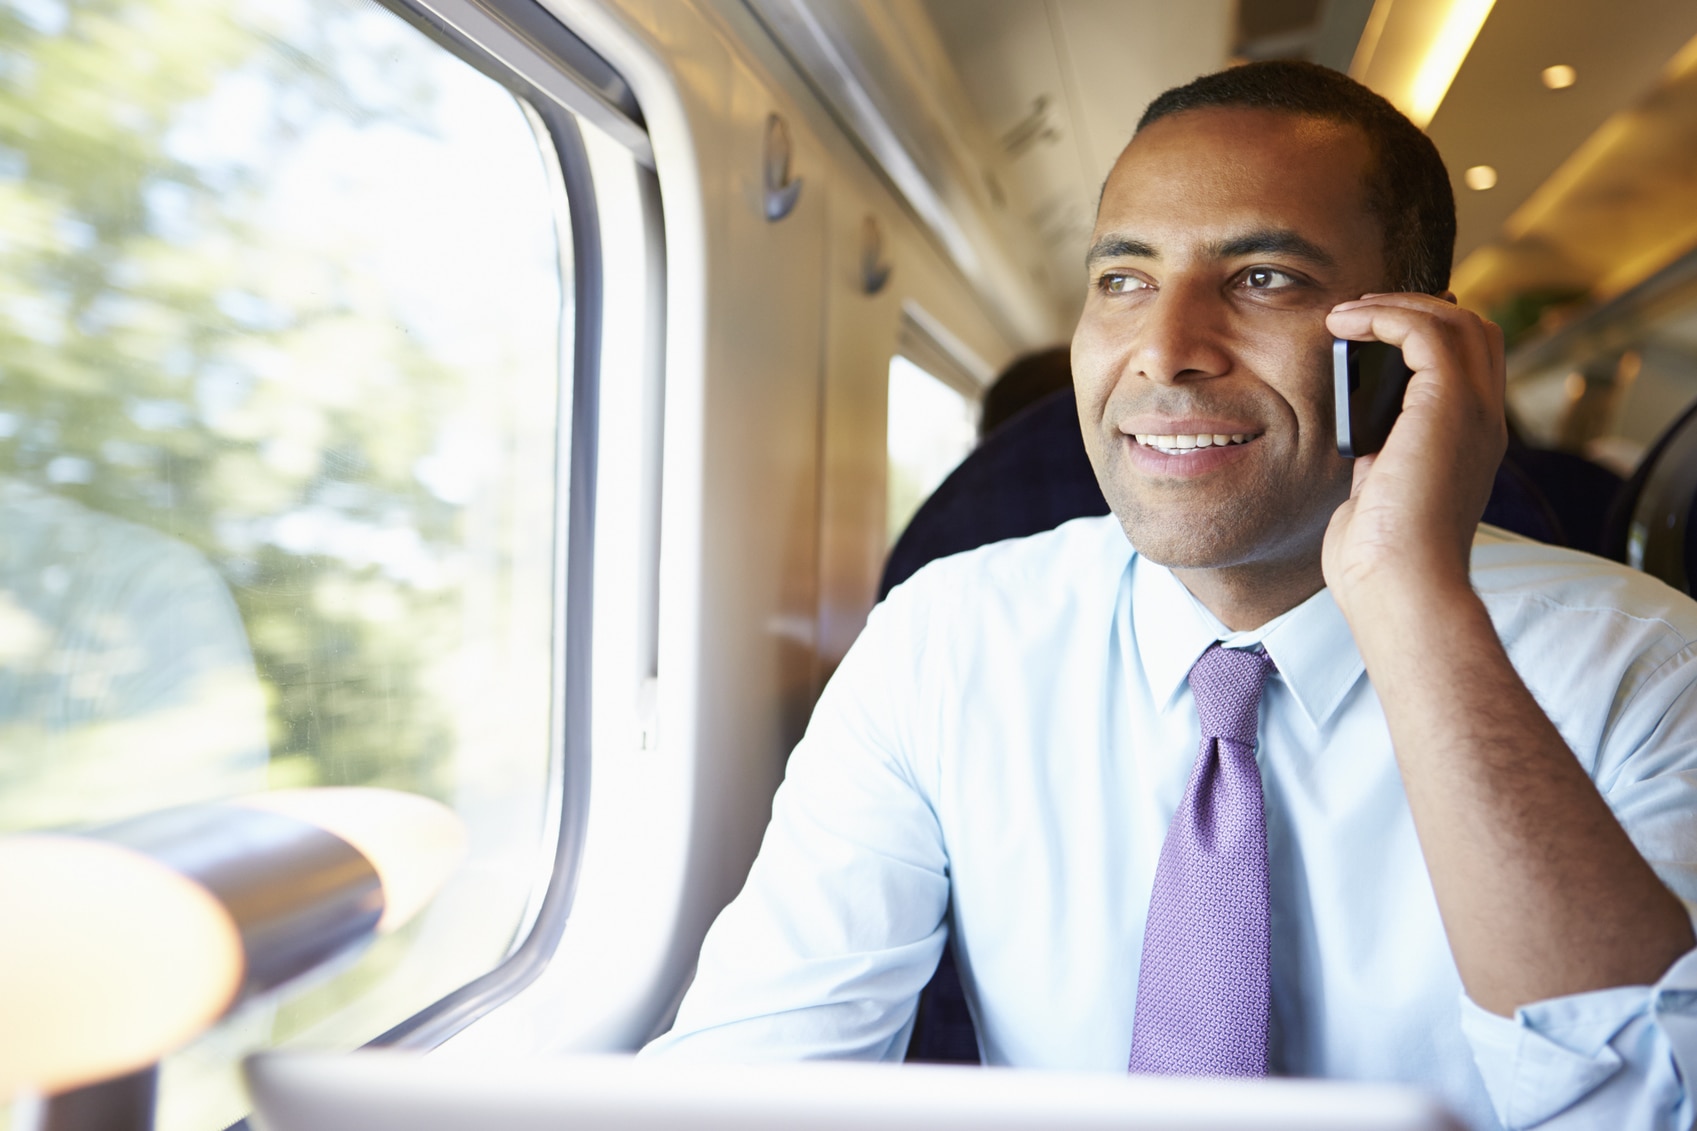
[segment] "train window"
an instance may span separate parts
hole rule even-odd
[[[0,832],[104,821],[181,802],[305,784],[381,785],[431,795],[455,807],[470,828],[470,860],[424,915],[299,994],[242,1009],[163,1066],[159,1126],[165,1131],[222,1128],[245,1113],[235,1059],[256,1046],[297,1041],[351,1048],[498,965],[522,937],[552,863],[551,795],[560,779],[553,729],[559,404],[572,350],[571,256],[559,159],[539,111],[410,23],[367,0],[101,0],[0,0],[0,513]]]
[[[1697,253],[1689,253],[1629,291],[1596,307],[1514,353],[1508,389],[1509,404],[1518,425],[1535,444],[1581,453],[1626,477],[1631,474],[1660,437],[1697,399],[1697,266]]]
[[[889,371],[887,442],[887,539],[892,545],[922,503],[957,464],[970,452],[976,442],[977,402],[901,354],[892,358]]]

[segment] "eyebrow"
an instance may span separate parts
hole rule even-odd
[[[1086,267],[1100,260],[1111,258],[1138,258],[1159,260],[1160,256],[1152,246],[1146,242],[1117,235],[1105,236],[1094,243],[1086,254]]]
[[[1295,257],[1325,267],[1336,267],[1336,259],[1318,245],[1289,229],[1261,229],[1209,244],[1205,250],[1208,257],[1214,259],[1228,259],[1260,254],[1277,254]],[[1136,238],[1111,234],[1099,239],[1090,249],[1086,257],[1087,267],[1102,259],[1123,258],[1161,260],[1160,254],[1151,244]]]
[[[1235,258],[1251,255],[1272,253],[1293,256],[1329,268],[1337,265],[1334,257],[1316,244],[1288,229],[1270,229],[1256,231],[1228,240],[1209,245],[1208,252],[1212,258]]]

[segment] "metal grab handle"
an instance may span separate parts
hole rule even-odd
[[[764,174],[764,213],[768,222],[776,222],[788,216],[795,208],[803,183],[803,178],[790,178],[791,144],[787,127],[780,115],[773,113],[768,116],[765,135]]]

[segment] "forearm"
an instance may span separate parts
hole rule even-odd
[[[1458,968],[1472,1000],[1503,1016],[1533,1001],[1611,986],[1653,983],[1694,941],[1686,912],[1638,853],[1595,787],[1512,667],[1482,603],[1466,588],[1424,591],[1398,586],[1373,595],[1355,594],[1347,613],[1389,726],[1410,806]]]

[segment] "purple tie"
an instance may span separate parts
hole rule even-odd
[[[1227,649],[1216,643],[1195,663],[1188,676],[1201,724],[1201,749],[1180,806],[1168,830],[1157,867],[1145,933],[1129,1068],[1131,1072],[1202,1076],[1264,1076],[1267,1071],[1267,1034],[1270,994],[1268,865],[1261,781],[1254,756],[1260,695],[1273,661],[1264,653]]]

